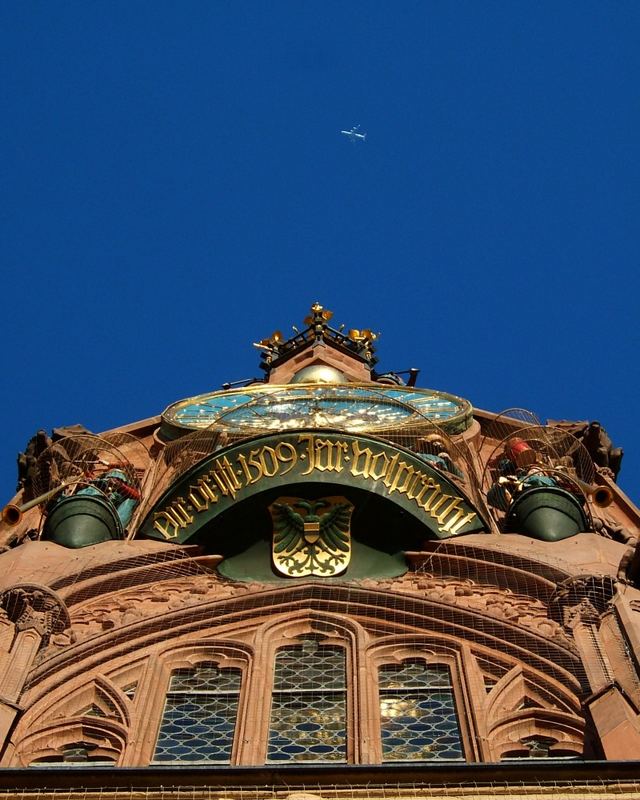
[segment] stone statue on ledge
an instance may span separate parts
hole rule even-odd
[[[592,422],[582,421],[575,422],[565,420],[555,421],[549,420],[548,425],[559,428],[571,434],[585,446],[596,466],[603,470],[608,470],[615,481],[620,470],[623,453],[622,448],[614,448],[612,442],[605,429],[596,421]]]

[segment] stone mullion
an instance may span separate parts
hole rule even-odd
[[[347,746],[347,760],[351,763],[371,763],[372,753],[372,744],[375,740],[375,733],[372,729],[372,715],[373,710],[371,692],[367,691],[371,672],[370,666],[367,662],[367,651],[364,636],[352,633],[346,655],[347,672],[345,684],[347,716],[346,724]]]
[[[381,722],[380,713],[379,684],[379,672],[380,662],[376,657],[375,644],[374,649],[368,648],[363,654],[359,675],[360,677],[358,691],[362,704],[362,712],[366,714],[361,721],[361,733],[364,741],[362,755],[363,763],[369,763],[378,764],[382,762]]]
[[[0,609],[0,671],[2,670],[12,646],[15,634],[15,630],[14,625],[8,617],[4,609]]]
[[[0,654],[0,750],[4,746],[19,712],[19,708],[16,703],[27,676],[28,670],[39,648],[42,638],[34,629],[19,632],[15,636],[15,625],[5,617],[2,621],[2,640],[6,647],[5,651]]]
[[[634,590],[632,598],[628,599],[626,592],[618,592],[615,597],[613,603],[619,627],[620,627],[624,636],[629,643],[631,653],[637,657],[631,659],[635,673],[640,677],[640,664],[637,660],[640,656],[640,594]]]
[[[612,609],[603,615],[599,631],[599,639],[607,653],[613,672],[613,678],[627,697],[631,700],[636,709],[640,709],[640,682],[634,661],[630,658],[628,645],[616,609]]]
[[[164,706],[169,673],[167,668],[158,656],[152,656],[147,663],[146,667],[138,682],[132,711],[128,745],[123,756],[121,766],[132,766],[142,764],[146,765],[152,760],[157,736]]]
[[[457,670],[459,674],[453,676],[454,683],[458,679],[464,698],[458,698],[454,692],[464,749],[467,756],[467,761],[476,761],[489,760],[489,748],[486,735],[486,714],[482,712],[486,705],[488,695],[485,688],[484,677],[472,652],[471,648],[465,641],[460,644],[460,662]],[[464,708],[460,708],[460,699],[464,700]]]
[[[42,635],[34,628],[28,628],[17,633],[4,674],[0,680],[0,696],[12,702],[16,702],[20,694],[28,673],[42,642]]]
[[[246,687],[243,686],[243,702],[244,716],[240,731],[237,732],[237,740],[235,751],[238,765],[265,764],[270,719],[273,684],[273,664],[275,656],[276,646],[272,636],[268,634],[257,636],[254,645],[252,665],[247,676]]]

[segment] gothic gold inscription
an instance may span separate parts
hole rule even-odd
[[[245,448],[238,452],[217,457],[207,463],[206,471],[198,474],[186,488],[180,487],[181,495],[172,499],[164,508],[155,512],[152,519],[153,529],[165,539],[183,539],[199,515],[242,498],[272,480],[282,485],[289,482],[279,480],[288,476],[291,482],[301,478],[307,480],[330,480],[335,476],[340,476],[339,482],[359,486],[367,486],[387,496],[397,495],[413,504],[434,523],[439,533],[451,536],[458,534],[465,526],[477,520],[477,515],[461,496],[442,483],[427,470],[403,458],[403,453],[374,442],[353,438],[343,439],[337,436],[319,436],[313,433],[302,433],[293,438]]]

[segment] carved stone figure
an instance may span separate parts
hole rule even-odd
[[[612,477],[616,478],[620,470],[623,453],[622,448],[614,448],[612,442],[605,429],[596,421],[592,422],[582,421],[575,422],[566,420],[554,421],[549,420],[549,424],[570,433],[584,445],[598,468],[610,470]]]
[[[29,500],[32,493],[34,476],[38,457],[51,445],[52,441],[49,437],[46,431],[41,429],[29,440],[24,452],[19,453],[17,458],[18,478],[16,490],[19,491],[23,489],[25,493],[25,500]]]

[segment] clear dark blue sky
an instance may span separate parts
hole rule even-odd
[[[300,322],[314,299],[335,311],[335,322],[380,330],[381,368],[422,367],[420,384],[461,394],[483,409],[525,406],[544,418],[599,419],[626,452],[620,483],[635,500],[640,498],[638,278],[639,240],[640,3],[569,1],[312,2],[21,2],[0,6],[2,189],[1,207],[3,380],[0,485],[3,498],[13,495],[16,455],[36,429],[80,422],[95,432],[159,413],[171,402],[259,372],[252,341]],[[369,137],[354,147],[338,131],[359,122]]]

